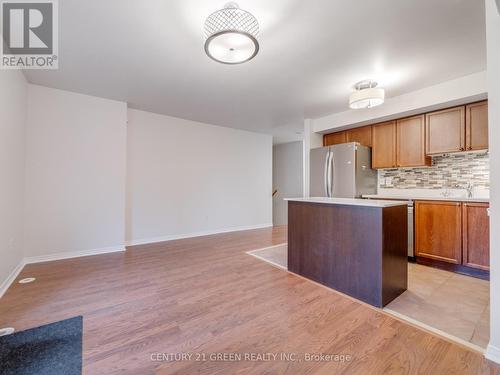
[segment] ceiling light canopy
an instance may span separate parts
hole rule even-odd
[[[364,80],[366,81],[361,81],[355,84],[355,91],[350,95],[349,102],[349,108],[354,109],[371,108],[380,105],[384,103],[385,95],[385,91],[381,88],[376,88],[377,82],[370,80]]]
[[[257,55],[259,48],[259,44],[257,40],[259,32],[259,25],[257,20],[253,15],[246,11],[239,8],[238,4],[231,2],[226,4],[224,8],[213,13],[209,16],[205,22],[204,30],[206,39],[205,44],[205,52],[209,57],[218,62],[226,64],[239,64],[250,60]]]

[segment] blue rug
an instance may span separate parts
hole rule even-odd
[[[0,337],[0,375],[30,375],[34,374],[41,375],[80,375],[82,371],[82,334],[83,318],[79,316],[58,322]]]

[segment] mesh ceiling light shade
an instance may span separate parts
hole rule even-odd
[[[257,55],[259,48],[259,44],[257,40],[259,32],[259,25],[257,19],[247,11],[240,9],[235,2],[227,3],[224,8],[215,12],[209,16],[205,22],[204,30],[206,39],[205,44],[205,51],[209,57],[218,62],[226,64],[239,64],[250,60]]]

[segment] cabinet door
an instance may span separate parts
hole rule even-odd
[[[431,158],[425,156],[425,116],[421,115],[404,119],[397,120],[397,167],[408,167],[425,166],[431,164]]]
[[[463,264],[467,266],[485,270],[489,270],[489,219],[487,210],[490,205],[481,203],[463,203],[462,215],[463,231]]]
[[[344,131],[340,131],[342,132],[338,132],[324,135],[323,142],[325,147],[326,146],[327,146],[339,144],[346,143],[346,132]]]
[[[488,106],[487,101],[471,104],[466,106],[466,146],[467,150],[483,150],[488,149]]]
[[[376,169],[379,168],[392,168],[396,167],[396,120],[384,123],[374,125],[372,129],[372,168]]]
[[[465,149],[465,106],[458,107],[426,114],[426,152],[430,155],[464,151]]]
[[[372,147],[372,126],[367,126],[363,127],[352,129],[346,131],[346,136],[347,142],[356,142],[360,143],[360,144],[368,147]]]
[[[459,202],[425,201],[417,201],[415,204],[415,252],[417,256],[429,258],[456,264],[462,264],[462,240],[461,205]]]

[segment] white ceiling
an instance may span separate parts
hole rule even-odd
[[[261,26],[260,51],[255,59],[242,65],[230,66],[216,63],[206,56],[203,49],[203,24],[207,15],[223,6],[226,1],[202,0],[59,0],[60,36],[60,58],[58,71],[26,71],[29,82],[128,102],[133,108],[219,125],[275,134],[280,137],[293,136],[302,129],[304,118],[315,118],[347,109],[348,96],[355,82],[368,78],[377,79],[390,97],[486,69],[484,2],[477,0],[239,0],[240,6],[257,16]]]

